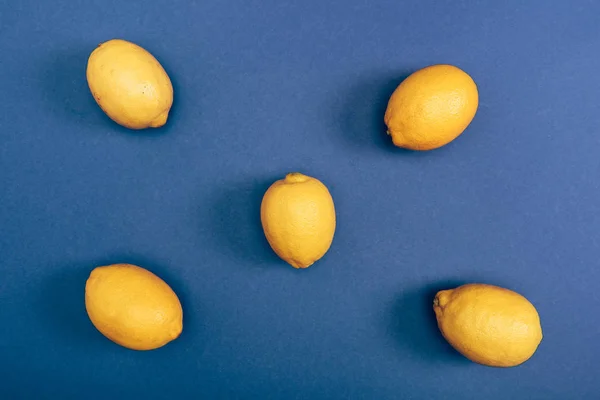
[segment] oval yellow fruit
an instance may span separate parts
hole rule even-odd
[[[90,90],[97,103],[106,114],[115,122],[130,129],[158,128],[166,123],[173,101],[173,88],[169,77],[155,57],[143,48],[133,43],[119,39],[113,39],[99,45],[91,54],[88,60],[86,76]]]
[[[264,195],[261,206],[261,221],[265,235],[270,245],[277,255],[295,268],[307,268],[322,257],[329,250],[334,236],[336,225],[336,218],[333,200],[326,186],[317,179],[298,173],[289,173],[284,179],[274,182]]]
[[[475,116],[478,106],[478,89],[472,78],[462,70],[452,65],[433,65],[414,72],[399,85],[390,98],[385,114],[384,120],[388,128],[388,132],[396,146],[413,150],[431,150],[444,146],[458,137],[467,127]]]
[[[454,348],[470,360],[483,365],[498,367],[513,367],[527,361],[535,352],[543,337],[539,316],[536,309],[525,297],[511,290],[487,284],[467,284],[457,288],[438,292],[434,300],[434,310],[441,333]]]
[[[86,283],[85,294],[85,303],[87,312],[92,323],[107,338],[120,345],[133,350],[151,350],[161,347],[179,337],[182,331],[183,321],[183,313],[179,299],[167,283],[151,272],[143,268],[129,264],[115,264],[95,268],[91,273]]]

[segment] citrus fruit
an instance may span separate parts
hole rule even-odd
[[[113,39],[99,45],[91,54],[88,60],[86,75],[89,87],[94,98],[102,110],[115,122],[128,128],[137,130],[151,127],[156,128],[162,126],[166,123],[173,101],[173,88],[169,77],[161,65],[152,54],[143,48],[133,43],[119,39]]]
[[[286,177],[273,183],[264,195],[261,206],[261,219],[264,232],[269,244],[278,256],[296,268],[304,268],[308,267],[321,258],[329,249],[333,239],[336,226],[336,218],[333,200],[326,186],[317,179],[300,173],[288,173]]]
[[[537,310],[525,297],[511,290],[487,284],[467,284],[454,289],[439,291],[435,297],[434,308],[440,331],[447,341],[458,351],[470,360],[483,365],[499,367],[513,367],[527,361],[535,352],[542,339],[542,330]]]
[[[161,347],[175,339],[181,334],[183,313],[179,299],[168,284],[151,272],[143,268],[129,264],[115,264],[95,268],[91,273],[86,283],[85,294],[85,303],[87,312],[92,323],[101,333],[114,342],[130,349],[139,350],[149,350]]]
[[[414,72],[397,87],[389,100],[384,119],[393,142],[396,146],[413,150],[432,150],[448,144],[460,135],[472,121],[478,108],[478,89],[472,78],[462,70],[452,65],[433,65]]]

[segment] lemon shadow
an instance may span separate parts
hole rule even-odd
[[[36,312],[42,324],[48,328],[53,336],[63,338],[72,344],[80,346],[91,346],[99,342],[95,340],[101,335],[92,324],[87,314],[85,306],[85,285],[91,269],[90,264],[79,263],[75,264],[59,265],[53,268],[53,274],[44,280],[36,292],[38,296],[36,303]]]
[[[431,363],[438,363],[442,362],[467,365],[472,363],[455,350],[443,337],[439,330],[433,308],[433,300],[438,291],[457,287],[468,282],[460,281],[446,281],[409,289],[398,295],[391,304],[388,316],[387,327],[390,334],[403,352],[411,352],[416,357]]]
[[[121,134],[135,135],[136,137],[143,138],[161,136],[173,130],[174,121],[179,120],[176,105],[179,98],[179,87],[177,81],[170,76],[174,91],[174,101],[166,124],[159,128],[149,128],[141,130],[132,130],[118,124],[108,117],[97,104],[91,93],[87,82],[86,71],[88,59],[97,44],[90,43],[78,45],[45,54],[40,62],[39,75],[41,99],[45,108],[67,123],[75,123],[90,130],[105,134],[112,131]]]
[[[209,220],[212,245],[225,257],[241,265],[263,266],[268,265],[283,265],[283,261],[273,252],[263,232],[260,216],[260,207],[265,191],[280,177],[274,177],[269,179],[254,179],[250,178],[229,182],[216,191],[211,199],[208,218],[202,212],[202,221]]]
[[[334,111],[328,117],[332,126],[346,148],[362,152],[371,149],[401,155],[405,158],[414,158],[419,161],[422,157],[440,156],[451,143],[440,148],[427,151],[418,151],[398,147],[394,145],[392,139],[388,134],[384,119],[389,100],[396,88],[418,68],[411,70],[403,70],[396,72],[373,72],[365,73],[359,78],[352,81],[342,96],[336,97]],[[331,115],[336,119],[331,121]]]
[[[103,336],[93,325],[87,314],[85,303],[85,288],[86,282],[91,272],[95,267],[121,263],[129,263],[147,269],[165,281],[177,295],[182,305],[184,315],[183,330],[178,339],[155,351],[172,347],[173,343],[189,335],[196,335],[201,329],[198,322],[198,305],[193,302],[189,290],[180,278],[170,269],[161,264],[144,257],[134,254],[129,253],[116,255],[106,258],[56,266],[53,269],[54,273],[43,282],[38,292],[36,312],[44,325],[51,330],[52,334],[80,347],[84,347],[89,350],[104,350],[109,346],[116,346],[113,342]]]
[[[390,97],[399,84],[409,76],[412,71],[401,71],[392,73],[367,73],[358,79],[354,79],[339,99],[335,107],[337,109],[333,114],[335,119],[332,123],[345,145],[361,150],[369,147],[387,151],[403,151],[394,145],[387,132],[387,128],[384,122],[384,116]]]
[[[108,118],[97,105],[91,94],[87,83],[86,74],[87,60],[94,46],[79,45],[67,49],[63,49],[45,55],[40,65],[40,81],[42,85],[41,90],[42,99],[47,107],[54,113],[64,119],[71,121],[77,121],[95,125],[105,123],[105,118]]]

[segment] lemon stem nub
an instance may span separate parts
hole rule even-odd
[[[285,180],[286,182],[291,183],[300,183],[304,182],[308,180],[308,177],[300,173],[296,172],[292,173],[290,173],[286,175]]]

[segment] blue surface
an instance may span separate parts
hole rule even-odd
[[[599,186],[600,3],[593,1],[487,1],[309,0],[99,1],[22,1],[0,2],[0,228],[0,398],[5,399],[314,399],[588,399],[600,397],[598,376],[600,211]],[[493,369],[470,363],[449,347],[438,333],[431,303],[436,290],[475,281],[505,286],[526,295],[539,309],[545,337],[533,359],[516,369]],[[84,311],[84,280],[95,265],[132,262],[158,273],[177,291],[184,307],[184,332],[177,341],[153,352],[134,352],[113,344],[94,329]],[[384,133],[383,114],[389,95],[407,74],[433,63],[453,63],[471,74],[480,89],[480,108],[464,135],[444,148],[423,154],[395,149]],[[112,123],[95,104],[85,81],[86,58],[99,42],[118,37],[143,45],[161,61],[175,85],[175,103],[167,126],[157,131],[131,132]],[[268,247],[259,222],[259,204],[266,187],[292,170],[318,177],[329,187],[337,207],[338,227],[330,253],[308,270],[296,271],[279,260]]]

